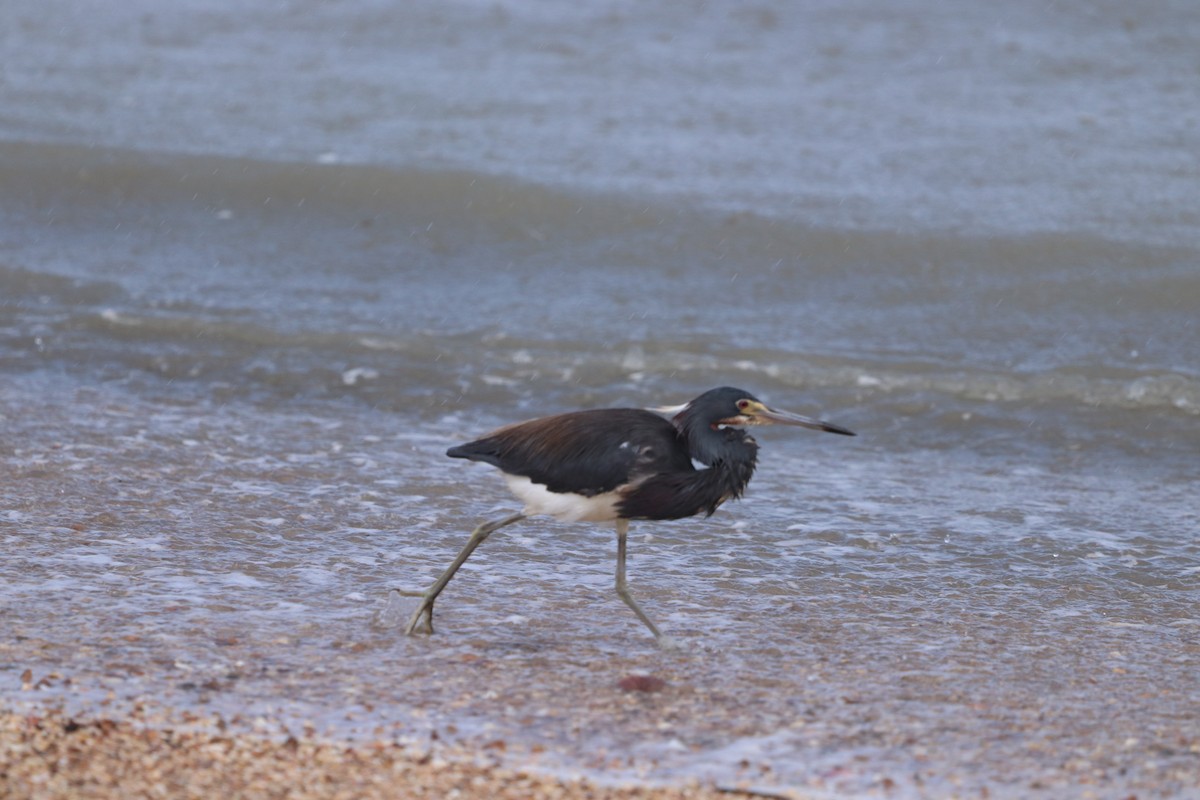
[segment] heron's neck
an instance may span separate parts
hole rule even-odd
[[[719,485],[727,499],[735,499],[740,497],[753,475],[756,465],[756,456],[757,448],[752,445],[745,457],[721,459],[714,462],[706,469],[699,472],[701,479]]]
[[[714,463],[707,468],[696,471],[665,473],[654,477],[637,487],[623,503],[621,509],[624,515],[632,518],[675,519],[701,514],[712,515],[724,502],[740,497],[753,474],[754,460],[736,460],[724,459]]]
[[[621,517],[632,519],[678,519],[700,514],[711,515],[723,502],[740,497],[752,475],[754,468],[754,459],[721,459],[704,469],[661,473],[631,487],[620,502],[617,509]]]
[[[708,467],[695,473],[696,484],[704,487],[700,492],[716,501],[708,508],[709,515],[724,501],[740,497],[751,478],[756,466],[758,446],[754,439],[743,430],[732,428],[717,430],[705,429],[701,431],[691,430],[686,432],[693,457]]]
[[[745,464],[752,473],[756,462],[758,447],[756,442],[746,431],[736,428],[713,428],[691,419],[676,419],[682,437],[687,441],[687,448],[693,459],[713,468],[731,469]]]

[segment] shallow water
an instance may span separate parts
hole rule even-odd
[[[1181,795],[1200,787],[1200,615],[1200,457],[1200,271],[1195,70],[1196,11],[1160,3],[1131,20],[1119,8],[965,7],[954,16],[920,5],[658,10],[440,4],[405,14],[366,2],[242,11],[214,0],[162,9],[129,5],[88,22],[66,1],[54,29],[38,5],[6,3],[5,46],[18,55],[0,90],[0,613],[0,683],[6,704],[66,701],[90,712],[139,704],[317,730],[329,736],[461,740],[520,764],[614,780],[709,780],[845,796]],[[435,637],[401,637],[394,589],[424,589],[480,521],[516,510],[493,470],[444,458],[444,448],[507,422],[579,407],[675,404],[722,383],[743,386],[774,405],[846,424],[857,439],[763,429],[761,463],[747,496],[708,519],[632,526],[632,591],[681,648],[660,651],[612,591],[614,536],[607,527],[534,520],[504,529],[482,547],[439,601]],[[667,681],[661,693],[623,692],[617,682],[644,673]]]

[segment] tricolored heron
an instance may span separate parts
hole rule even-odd
[[[488,463],[501,469],[511,491],[526,504],[522,512],[478,526],[454,561],[425,593],[407,625],[405,633],[432,632],[433,602],[473,551],[494,531],[533,515],[548,515],[564,521],[615,521],[617,533],[616,592],[658,640],[663,635],[628,592],[625,573],[628,520],[669,520],[714,513],[723,502],[740,497],[755,470],[758,444],[741,426],[786,424],[851,436],[851,431],[838,425],[769,408],[744,389],[714,388],[681,407],[656,410],[674,415],[670,421],[648,410],[621,408],[570,412],[503,427],[478,440],[448,449],[447,456]],[[694,461],[706,466],[697,470]]]

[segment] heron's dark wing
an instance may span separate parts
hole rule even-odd
[[[449,449],[448,456],[487,462],[510,474],[524,476],[554,492],[595,496],[654,474],[694,470],[685,445],[672,423],[652,413],[636,409],[604,409],[567,413],[508,426],[481,439]]]

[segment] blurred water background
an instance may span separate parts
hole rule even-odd
[[[612,781],[708,780],[835,796],[1166,796],[1200,790],[1200,503],[1200,8],[1191,2],[705,2],[315,2],[7,0],[0,9],[0,694],[4,704],[65,701],[85,710],[144,704],[311,727],[333,736],[481,741],[517,763]],[[761,466],[746,498],[708,519],[633,526],[630,579],[636,596],[685,650],[660,652],[611,590],[615,536],[607,527],[531,521],[490,539],[439,602],[437,636],[405,639],[393,623],[390,589],[423,589],[481,520],[517,509],[493,471],[444,458],[444,448],[504,423],[573,408],[674,404],[725,383],[744,387],[774,405],[846,424],[858,439],[765,429]],[[619,680],[643,672],[667,680],[662,693],[622,692]]]

